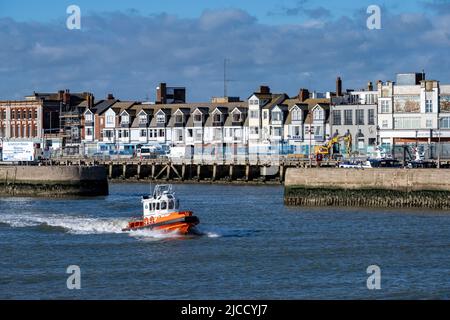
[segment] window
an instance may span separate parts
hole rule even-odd
[[[174,132],[176,133],[176,137],[177,141],[183,141],[183,129],[178,129]]]
[[[139,118],[139,123],[142,124],[146,124],[147,122],[147,115],[143,114],[145,115],[140,115]]]
[[[299,126],[293,126],[292,129],[292,136],[295,138],[300,136],[301,134],[301,127]]]
[[[316,108],[318,109],[314,110],[314,120],[324,120],[324,114],[323,109],[319,108]]]
[[[440,128],[447,129],[449,129],[450,127],[450,117],[444,117],[440,119]]]
[[[394,128],[399,129],[415,129],[420,128],[420,118],[395,118],[394,121]]]
[[[123,115],[121,118],[121,123],[126,124],[130,123],[129,122],[129,116],[127,115]]]
[[[369,146],[373,146],[376,145],[376,139],[374,138],[369,138],[368,140],[368,144]]]
[[[175,117],[175,122],[178,124],[182,124],[183,122],[183,115],[181,114],[177,114]]]
[[[426,122],[426,128],[432,128],[432,119],[427,119]]]
[[[292,112],[292,120],[295,121],[300,121],[301,119],[302,113],[301,115],[301,110],[299,109],[294,109]]]
[[[388,120],[383,120],[382,123],[382,128],[388,128]]]
[[[322,126],[316,126],[315,129],[314,133],[315,139],[321,139],[322,137]]]
[[[213,122],[219,122],[223,121],[220,119],[222,119],[221,114],[219,114],[217,113],[213,115]]]
[[[112,115],[107,115],[106,119],[106,123],[110,125],[113,125],[114,123],[114,116]]]
[[[157,123],[162,124],[160,123],[165,123],[166,121],[166,119],[165,114],[161,113],[160,112],[157,116]]]
[[[250,113],[250,118],[253,119],[259,119],[259,111],[257,110],[251,110]]]
[[[428,100],[427,98],[425,105],[425,113],[432,113],[433,111],[433,105],[432,100]]]
[[[193,129],[188,129],[187,132],[187,136],[188,138],[192,138],[193,134]]]
[[[241,114],[237,112],[235,113],[233,113],[233,122],[241,122]]]
[[[86,129],[86,135],[88,136],[92,136],[93,134],[93,129],[89,127],[87,128]]]
[[[250,100],[249,103],[251,105],[259,105],[258,100]]]
[[[114,135],[112,130],[105,130],[104,133],[105,137],[108,138],[112,138]]]
[[[194,122],[202,122],[202,115],[199,113],[198,113],[194,115]]]
[[[368,125],[374,125],[375,123],[375,114],[374,109],[368,109]]]
[[[22,114],[21,110],[18,110],[17,113],[17,119],[21,119],[21,114]]]
[[[250,134],[259,134],[259,128],[254,126],[252,127],[250,127]]]
[[[277,111],[273,111],[272,114],[272,121],[280,121],[282,120],[282,116],[281,112]]]
[[[85,116],[85,121],[90,121],[88,122],[92,121],[92,114],[90,113],[86,113]],[[31,117],[31,112],[30,114],[30,119]]]
[[[165,137],[165,129],[159,129],[159,137]]]
[[[282,134],[281,128],[277,127],[274,127],[273,130],[273,135],[277,137],[280,137]]]
[[[195,132],[195,140],[197,141],[201,141],[202,139],[202,129],[196,129]]]
[[[364,125],[364,111],[363,109],[361,110],[356,110],[356,124],[359,125]]]
[[[268,119],[268,112],[269,111],[265,110],[263,112],[263,119],[266,120]]]
[[[389,105],[389,101],[387,100],[382,100],[381,103],[381,113],[389,113],[390,111]]]
[[[221,128],[215,128],[214,131],[214,140],[221,140],[222,138],[222,132]]]
[[[351,110],[344,110],[344,125],[353,125],[353,118],[352,120],[353,111]]]
[[[341,110],[334,110],[333,113],[333,125],[341,125]]]
[[[140,137],[147,137],[147,130],[143,129],[141,129],[140,132]]]

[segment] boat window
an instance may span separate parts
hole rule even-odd
[[[162,201],[161,204],[161,210],[165,210],[167,207],[167,202],[166,201]]]
[[[173,200],[169,200],[168,204],[168,208],[170,209],[174,209],[174,201]]]
[[[157,203],[156,206],[156,210],[160,210],[160,203]]]

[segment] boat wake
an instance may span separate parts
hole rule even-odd
[[[0,213],[0,224],[5,224],[14,228],[39,227],[52,231],[62,230],[67,233],[80,235],[97,234],[119,234],[123,233],[140,240],[155,240],[177,238],[185,238],[187,239],[195,237],[219,238],[230,237],[248,237],[259,231],[258,230],[238,229],[231,229],[222,227],[208,226],[196,226],[189,235],[184,236],[174,232],[170,232],[146,229],[125,232],[121,230],[127,225],[129,218],[105,218],[81,216],[54,214],[45,214],[25,213],[18,214]]]
[[[21,213],[20,215],[16,214],[12,214],[0,213],[0,223],[6,224],[12,227],[40,227],[61,228],[67,232],[73,234],[94,234],[117,233],[122,233],[122,228],[126,225],[127,221],[126,219],[112,218],[94,218],[82,216],[63,216],[60,214],[50,214],[46,215],[40,214],[33,214]]]

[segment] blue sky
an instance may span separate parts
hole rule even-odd
[[[53,91],[68,88],[74,91],[92,91],[99,100],[111,91],[120,99],[135,99],[154,98],[154,89],[159,82],[187,86],[189,101],[203,101],[222,94],[223,58],[229,58],[229,93],[245,98],[261,84],[269,85],[275,91],[295,95],[301,87],[321,91],[334,90],[335,77],[339,75],[343,78],[345,88],[362,88],[370,81],[394,79],[395,73],[425,70],[429,78],[434,78],[444,83],[450,83],[450,0],[444,0],[314,0],[190,0],[134,0],[120,1],[50,0],[32,1],[0,1],[0,95],[0,99],[19,99],[33,91]],[[366,26],[367,8],[371,3],[382,7],[382,30],[368,30]],[[65,25],[67,5],[76,4],[81,8],[81,30],[68,30]]]
[[[102,12],[136,10],[145,15],[156,14],[165,12],[183,17],[194,18],[199,16],[206,9],[239,8],[246,11],[263,23],[277,24],[295,23],[305,18],[294,15],[282,15],[283,8],[288,9],[295,9],[303,1],[293,0],[131,0],[121,1],[99,0],[42,0],[38,1],[22,0],[15,0],[7,2],[0,3],[0,16],[13,18],[20,21],[30,20],[47,21],[65,18],[65,8],[73,3],[80,6],[85,14],[90,14]],[[315,0],[306,2],[305,7],[322,7],[330,11],[336,16],[346,15],[355,9],[366,8],[371,4],[375,4],[386,7],[394,12],[422,12],[424,3],[433,3],[432,0],[415,1],[411,0],[326,0]]]

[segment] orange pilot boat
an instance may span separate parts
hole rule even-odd
[[[175,194],[172,189],[172,185],[157,185],[155,188],[152,196],[145,196],[142,198],[143,210],[143,218],[141,219],[130,221],[127,227],[121,230],[124,231],[131,231],[144,229],[159,230],[159,231],[174,232],[182,234],[187,234],[199,223],[199,219],[190,211],[179,211],[179,200],[175,198]]]

